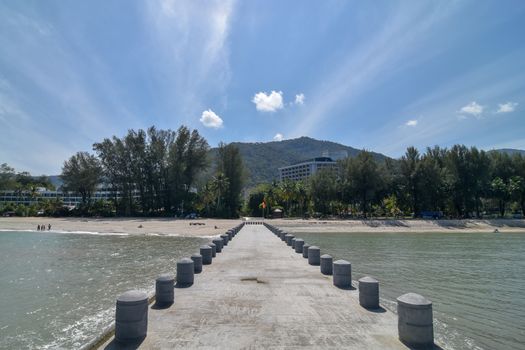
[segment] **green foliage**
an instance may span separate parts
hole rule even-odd
[[[338,183],[339,182],[336,171],[329,169],[322,169],[309,178],[309,188],[308,192],[312,205],[313,212],[324,214],[334,214],[333,209],[333,202],[337,199]]]
[[[61,177],[63,181],[63,189],[66,191],[70,191],[81,194],[82,200],[82,205],[87,206],[90,204],[92,195],[100,181],[102,174],[102,167],[99,160],[95,156],[91,155],[86,152],[78,152],[69,159],[64,162]]]
[[[218,211],[220,208],[219,216],[228,217],[238,217],[242,205],[241,202],[241,193],[244,186],[245,175],[245,171],[242,158],[238,148],[232,144],[225,145],[221,143],[218,150],[217,157],[217,174],[215,178],[216,186],[222,184],[221,192],[217,194],[218,201],[222,196],[222,209],[219,205]]]
[[[398,160],[377,161],[370,153],[363,151],[356,157],[340,161],[340,171],[321,171],[312,176],[306,187],[307,191],[304,198],[308,210],[316,215],[365,216],[381,216],[398,217],[406,213],[420,218],[422,212],[435,212],[452,217],[479,217],[496,213],[502,217],[509,211],[514,214],[518,210],[525,214],[525,158],[519,154],[489,153],[457,144],[448,150],[437,147],[429,148],[422,155],[414,147],[409,147],[403,157]],[[260,186],[250,193],[248,208],[251,213],[257,213],[257,203],[262,195],[271,206],[281,205],[288,216],[301,215],[294,208],[299,193],[292,184],[286,181],[281,183],[267,184],[264,188]]]
[[[7,165],[9,164],[4,163],[0,165],[0,190],[9,190],[14,188],[16,183],[15,178],[15,173],[14,168],[13,168]]]
[[[182,215],[186,212],[196,209],[195,196],[192,192],[198,174],[202,172],[207,166],[207,154],[209,147],[205,139],[195,130],[191,131],[183,125],[175,132],[171,130],[158,130],[154,127],[150,127],[147,131],[141,130],[129,130],[127,135],[123,138],[113,137],[94,144],[94,149],[97,153],[103,167],[103,176],[112,190],[119,193],[120,199],[115,202],[117,215],[161,215],[177,213]]]
[[[358,203],[365,218],[370,210],[371,203],[380,201],[381,196],[385,183],[385,179],[383,167],[379,165],[370,152],[363,151],[356,157],[347,159],[342,163],[343,179],[342,178],[344,198],[349,202]]]
[[[396,218],[401,215],[402,215],[402,211],[400,209],[398,205],[396,196],[392,194],[384,199],[383,198],[382,207],[384,208],[386,216],[388,216]]]

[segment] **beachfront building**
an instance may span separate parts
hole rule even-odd
[[[281,182],[287,179],[294,181],[306,180],[307,179],[321,169],[327,169],[325,168],[333,169],[337,168],[337,162],[329,157],[317,157],[312,159],[311,159],[287,166],[279,168],[279,178]]]
[[[35,192],[10,190],[0,191],[0,203],[9,203],[17,205],[20,204],[29,205],[44,200],[61,200],[65,206],[72,208],[81,204],[82,198],[80,195],[73,192],[59,191],[54,191],[43,188],[38,188]],[[100,187],[93,194],[91,200],[93,201],[114,199],[119,198],[119,194],[108,188]],[[138,192],[133,194],[138,198]]]

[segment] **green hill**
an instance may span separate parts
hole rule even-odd
[[[490,152],[496,152],[503,153],[507,154],[511,156],[517,154],[524,156],[525,156],[525,150],[513,149],[503,148],[505,149],[495,149]]]
[[[307,137],[302,137],[294,139],[279,141],[254,143],[232,142],[239,148],[249,174],[246,186],[250,187],[262,182],[270,182],[278,177],[278,168],[309,159],[320,156],[327,152],[332,156],[335,154],[341,157],[345,155],[352,157],[356,156],[360,150],[330,141],[322,141]],[[374,153],[377,159],[381,160],[387,157],[378,153]],[[212,159],[215,157],[216,150],[215,148],[210,151],[210,155]]]

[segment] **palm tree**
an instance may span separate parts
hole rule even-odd
[[[215,176],[214,176],[211,183],[211,187],[216,197],[216,209],[218,212],[221,205],[221,199],[227,190],[229,186],[229,181],[227,177],[221,172],[220,172]]]

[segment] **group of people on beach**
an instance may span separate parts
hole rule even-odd
[[[37,225],[37,231],[45,231],[46,229],[46,225],[44,224],[42,225]],[[51,224],[48,224],[47,229],[48,231],[51,230]]]

